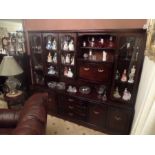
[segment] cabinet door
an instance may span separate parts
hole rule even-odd
[[[33,84],[42,85],[44,84],[44,72],[43,57],[42,42],[42,38],[41,33],[35,33],[31,32],[33,33],[29,33],[30,49],[31,56],[32,70],[33,80],[32,82]]]
[[[108,108],[107,123],[107,128],[111,131],[115,133],[124,134],[129,134],[129,129],[131,121],[131,115],[132,115],[131,111],[130,111],[123,109],[119,109],[114,107],[110,107]]]
[[[90,105],[89,110],[89,121],[90,123],[95,125],[99,127],[104,127],[105,126],[106,114],[106,106],[102,105]]]

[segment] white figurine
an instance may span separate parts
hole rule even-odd
[[[75,61],[74,56],[72,56],[71,61],[71,65],[74,65]]]
[[[84,40],[83,45],[83,47],[86,47],[86,42]]]
[[[126,69],[124,69],[121,79],[122,82],[126,82],[127,80],[127,78],[126,71],[127,73]]]
[[[115,80],[118,80],[120,78],[120,74],[118,70],[116,71]]]
[[[52,45],[52,50],[56,50],[57,48],[57,43],[55,39],[54,38]]]
[[[102,61],[106,61],[107,59],[107,53],[104,51],[103,50]]]
[[[71,64],[70,63],[70,54],[67,54],[65,59],[65,63]]]
[[[52,62],[52,57],[50,51],[47,58],[47,62],[50,62],[48,63]]]
[[[67,77],[68,77],[72,78],[73,76],[73,71],[72,73],[71,68],[68,69]]]
[[[53,62],[56,63],[57,63],[57,53],[55,53],[53,57]]]
[[[89,53],[89,60],[92,60],[92,50],[90,50]]]
[[[129,75],[129,79],[128,82],[130,83],[134,83],[134,78],[136,70],[135,66],[133,64],[133,68],[132,66],[131,71]]]
[[[74,51],[74,43],[72,39],[69,43],[68,47],[69,49],[69,51]]]
[[[48,50],[52,49],[52,45],[51,40],[50,38],[47,43],[46,48]]]
[[[65,58],[62,54],[61,56],[61,63],[64,64],[65,64]]]
[[[118,87],[116,87],[116,91],[115,89],[113,96],[116,98],[120,98],[122,96],[119,94]]]
[[[64,41],[63,49],[64,51],[68,51],[68,47],[69,49],[67,41]]]
[[[90,46],[93,47],[95,46],[95,40],[93,36],[92,39],[90,42]]]
[[[49,69],[48,74],[55,75],[56,73],[56,71],[55,71],[53,66],[51,66],[47,69]]]
[[[122,99],[126,101],[129,101],[131,97],[131,94],[127,89],[126,87],[123,93]]]
[[[66,66],[64,69],[64,76],[68,76],[68,70]]]

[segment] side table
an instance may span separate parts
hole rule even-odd
[[[7,93],[8,94],[5,94],[4,98],[8,105],[8,108],[11,109],[19,109],[23,107],[26,97],[25,93],[21,91],[19,91],[17,95],[11,95]]]

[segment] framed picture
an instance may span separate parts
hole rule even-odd
[[[155,19],[150,19],[149,21],[148,19],[148,24],[147,35],[147,39],[146,46],[145,55],[149,57],[151,60],[155,61]]]

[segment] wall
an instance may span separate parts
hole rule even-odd
[[[90,29],[113,29],[138,28],[143,28],[143,26],[146,22],[146,19],[137,19],[139,20],[133,19],[95,19],[25,19],[23,22],[24,29],[28,31],[29,30],[71,30]]]
[[[19,30],[23,30],[22,20],[0,20],[0,27],[8,28],[7,29],[7,31],[10,32],[14,32]]]

